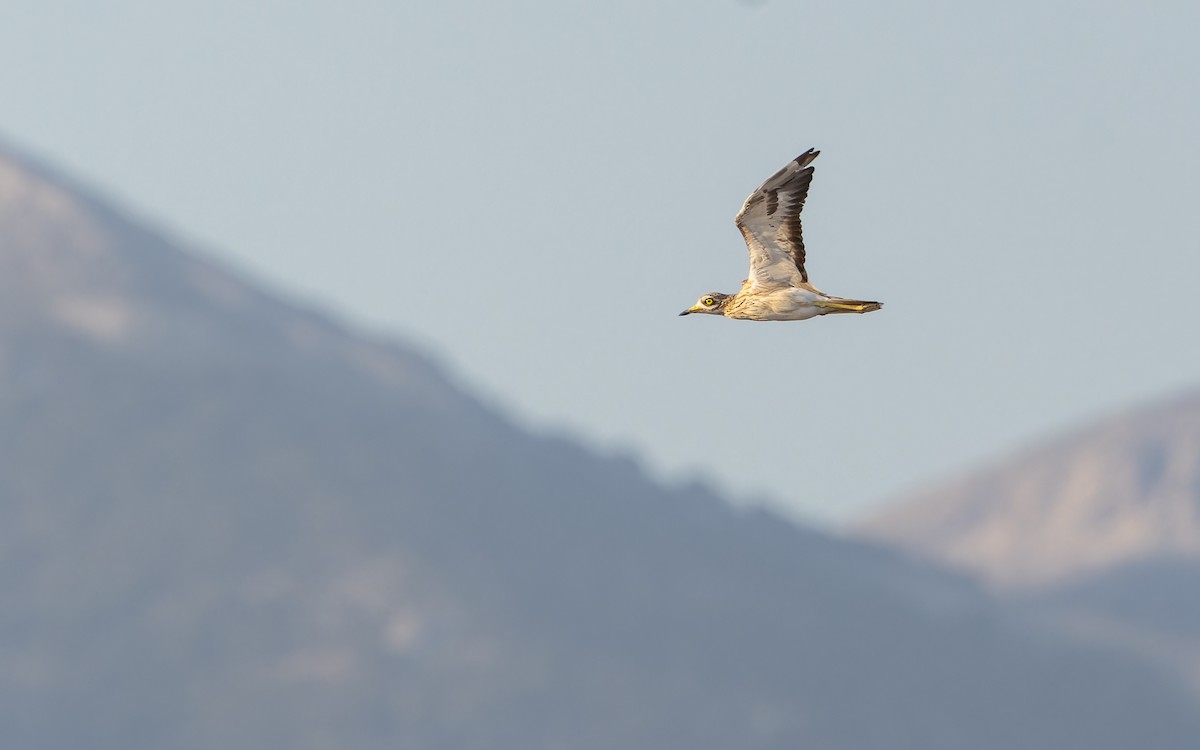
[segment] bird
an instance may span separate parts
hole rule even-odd
[[[810,284],[805,267],[806,256],[800,219],[814,171],[811,164],[821,152],[811,148],[791,161],[768,179],[746,199],[735,220],[749,250],[750,266],[749,276],[736,294],[710,293],[701,296],[696,303],[679,314],[705,313],[746,320],[803,320],[827,314],[864,313],[880,310],[881,302],[829,296]]]

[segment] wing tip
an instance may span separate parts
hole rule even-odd
[[[745,200],[741,208],[735,216],[735,223],[742,228],[742,218],[750,207],[772,190],[777,190],[786,184],[799,180],[811,180],[813,169],[808,165],[819,156],[821,152],[813,147],[809,149],[781,167],[777,172],[765,181],[753,192]],[[772,209],[768,210],[768,215],[772,215],[776,212]]]
[[[808,150],[796,157],[793,161],[799,170],[807,166],[819,156],[821,152],[814,148],[809,148]]]

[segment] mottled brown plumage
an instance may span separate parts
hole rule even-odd
[[[814,171],[810,164],[821,152],[811,149],[785,165],[747,198],[735,221],[745,240],[750,256],[750,275],[735,295],[713,293],[702,296],[698,302],[681,314],[700,313],[719,314],[727,317],[758,320],[800,320],[831,313],[863,313],[880,309],[880,302],[831,297],[810,285],[805,267],[806,255],[800,218]]]

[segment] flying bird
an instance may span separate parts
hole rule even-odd
[[[736,294],[709,293],[701,296],[695,304],[679,314],[704,313],[749,320],[803,320],[825,314],[870,312],[882,308],[881,302],[828,296],[809,283],[805,265],[805,254],[800,217],[814,171],[810,164],[821,152],[810,149],[783,167],[748,197],[735,219],[749,249],[750,261],[749,277]]]

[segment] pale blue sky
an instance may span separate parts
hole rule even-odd
[[[762,497],[813,520],[838,522],[910,489],[1081,421],[1200,383],[1196,290],[1200,251],[1195,222],[1200,166],[1200,11],[1195,3],[749,3],[732,0],[564,2],[194,2],[25,0],[6,3],[0,22],[0,135],[105,190],[144,217],[285,291],[432,350],[474,390],[536,428],[576,433],[603,449],[635,452],[664,477],[704,475],[740,498]],[[884,300],[883,312],[774,325],[675,315],[704,291],[735,291],[748,261],[732,217],[751,188],[810,145],[823,150],[804,218],[812,281],[830,293]]]

